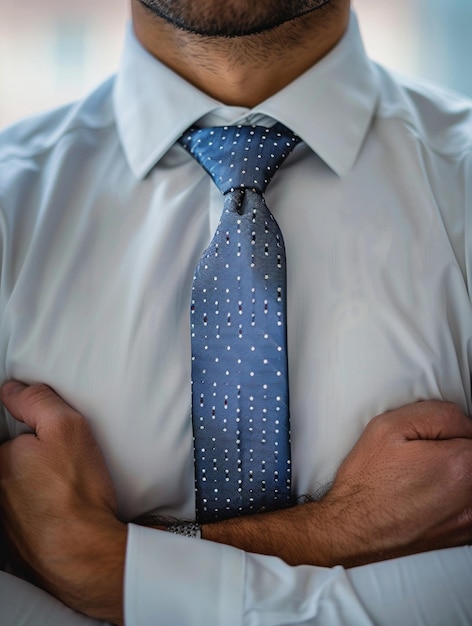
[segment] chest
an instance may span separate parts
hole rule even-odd
[[[29,245],[11,290],[2,300],[1,360],[5,365],[4,376],[48,383],[88,417],[114,478],[124,516],[131,517],[160,506],[171,514],[193,515],[193,460],[190,415],[190,352],[189,307],[192,276],[196,262],[216,226],[222,198],[195,167],[184,190],[178,189],[170,176],[162,182],[158,175],[138,190],[132,186],[119,199],[97,204],[96,197],[85,200],[80,212],[73,212],[52,229],[47,215],[54,212],[51,204]],[[429,192],[420,186],[413,189],[391,184],[388,177],[368,186],[339,180],[314,160],[303,158],[287,167],[291,185],[285,185],[282,172],[267,192],[267,202],[283,231],[287,253],[288,283],[288,341],[293,453],[296,490],[306,494],[330,479],[369,419],[381,412],[424,398],[446,398],[470,409],[470,349],[472,334],[472,312],[463,276]],[[13,266],[19,262],[13,249],[6,260]],[[20,428],[9,420],[11,435]]]

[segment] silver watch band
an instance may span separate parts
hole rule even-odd
[[[168,526],[167,530],[172,533],[182,535],[188,537],[201,538],[201,529],[200,525],[194,522],[182,522],[184,523],[179,523]]]

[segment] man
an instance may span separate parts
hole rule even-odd
[[[470,217],[472,160],[470,104],[449,95],[397,81],[365,58],[349,0],[261,1],[132,0],[134,34],[129,32],[120,72],[83,102],[6,131],[1,138],[0,193],[2,255],[1,312],[1,380],[17,379],[2,388],[5,441],[0,450],[2,524],[13,556],[41,590],[7,573],[1,574],[2,624],[94,624],[97,620],[143,626],[150,624],[466,624],[471,622],[472,451],[471,386],[472,335]],[[293,490],[301,502],[286,509],[202,525],[202,540],[167,532],[164,522],[142,519],[149,514],[189,521],[195,518],[194,472],[190,416],[190,340],[188,313],[193,271],[218,222],[223,201],[215,184],[177,141],[190,126],[273,125],[277,120],[302,138],[267,190],[266,199],[284,234],[288,266],[288,333],[292,434]]]

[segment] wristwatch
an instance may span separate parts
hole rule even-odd
[[[195,522],[183,522],[181,523],[173,524],[167,527],[167,531],[176,534],[186,536],[186,537],[201,538],[201,528],[199,524]]]

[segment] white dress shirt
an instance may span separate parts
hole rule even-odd
[[[373,416],[420,399],[451,399],[471,414],[472,310],[472,103],[444,92],[394,76],[367,60],[353,15],[347,34],[330,54],[286,88],[252,110],[225,106],[196,89],[148,54],[129,31],[119,72],[81,102],[21,123],[0,134],[0,380],[45,381],[88,418],[117,488],[121,518],[128,520],[149,512],[190,519],[194,516],[194,479],[190,405],[189,299],[194,266],[217,225],[223,199],[205,171],[175,141],[191,124],[283,123],[303,139],[267,189],[267,200],[285,236],[288,268],[288,334],[294,488],[297,494],[315,493],[331,482],[338,467]],[[472,624],[472,549],[467,547],[415,556],[347,571],[342,568],[291,567],[274,558],[248,554],[230,547],[130,525],[125,584],[126,623],[130,626],[210,626],[274,626],[285,624]],[[0,417],[0,435],[11,438],[24,430],[5,411]],[[5,574],[0,577],[0,599],[12,603],[11,587],[23,585]]]

